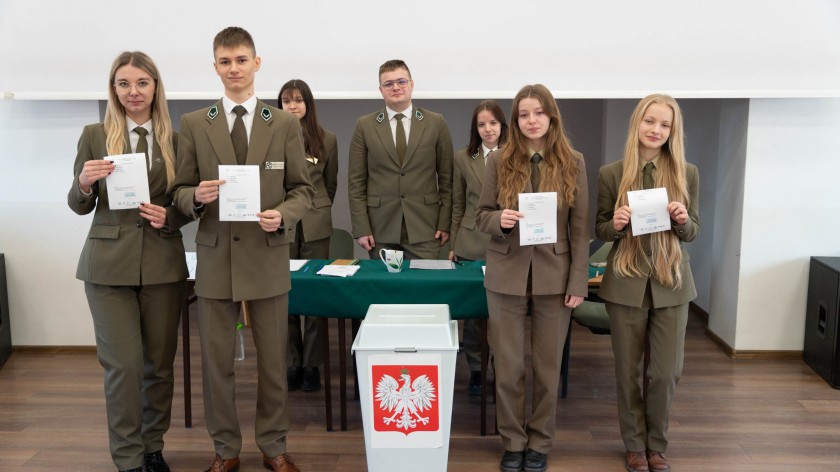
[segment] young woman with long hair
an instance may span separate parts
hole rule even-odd
[[[683,366],[685,334],[689,302],[697,296],[687,254],[683,243],[693,241],[699,230],[698,207],[699,178],[697,168],[686,162],[682,114],[676,101],[668,95],[655,94],[646,97],[638,103],[631,118],[623,159],[600,168],[596,228],[596,234],[601,240],[613,242],[599,294],[605,301],[610,320],[612,345],[614,350],[620,431],[626,448],[625,468],[629,471],[670,471],[670,466],[664,454],[668,444],[667,433],[670,407]],[[630,220],[633,211],[628,202],[628,192],[663,186],[667,192],[671,228],[655,233],[635,235]],[[650,359],[646,375],[649,383],[646,398],[642,393],[643,358],[646,339],[650,341]]]
[[[500,150],[490,154],[477,213],[477,226],[491,235],[487,248],[485,284],[489,311],[490,344],[495,360],[498,427],[505,450],[500,464],[502,472],[538,472],[546,470],[548,453],[553,444],[562,352],[568,330],[572,309],[580,305],[588,290],[588,199],[586,173],[582,156],[574,150],[564,130],[560,113],[554,98],[544,85],[523,86],[514,99],[508,140]],[[525,215],[518,207],[519,194],[532,192],[554,192],[556,196],[556,242],[520,245],[520,235]],[[533,357],[533,398],[531,415],[525,414],[525,371],[526,319],[530,311],[530,340]]]
[[[105,370],[105,392],[110,451],[115,465],[122,471],[168,472],[169,468],[162,456],[163,436],[169,428],[174,381],[173,366],[187,273],[180,227],[190,221],[172,206],[171,189],[175,174],[175,134],[172,129],[162,80],[155,64],[145,53],[122,52],[113,62],[108,80],[109,98],[103,122],[86,126],[82,133],[74,166],[74,178],[68,196],[68,206],[78,214],[95,213],[75,276],[83,281],[94,324],[99,362]],[[105,178],[116,168],[109,156],[132,153],[146,153],[150,199],[135,209],[116,210],[111,208]]]

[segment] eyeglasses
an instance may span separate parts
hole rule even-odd
[[[115,88],[119,91],[123,93],[129,93],[134,86],[138,92],[143,92],[149,89],[153,82],[149,80],[140,80],[136,83],[132,83],[122,80],[124,81],[119,81],[114,84]]]
[[[390,90],[397,86],[401,88],[405,87],[410,83],[410,79],[397,79],[399,80],[386,81],[380,85],[385,89]]]

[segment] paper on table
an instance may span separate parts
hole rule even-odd
[[[301,269],[309,260],[307,259],[290,259],[290,271],[297,271]]]
[[[196,274],[197,261],[197,257],[196,252],[185,252],[186,263],[188,270],[188,280],[195,280]]]
[[[144,153],[138,153],[107,156],[107,159],[113,161],[115,165],[115,169],[106,179],[108,195],[108,203],[111,210],[137,209],[141,203],[150,203],[150,194],[148,184],[148,170]]]
[[[225,183],[219,186],[219,221],[260,221],[256,214],[260,212],[260,189],[259,166],[255,165],[219,165],[219,179],[224,179]]]
[[[669,230],[671,228],[670,217],[667,210],[668,202],[667,190],[663,187],[650,189],[634,191],[628,191],[628,203],[631,209],[631,223],[633,235],[641,235]]]
[[[519,222],[520,246],[557,242],[557,192],[540,192],[538,193],[519,193],[519,211],[525,215]]]
[[[452,261],[446,260],[436,260],[416,259],[410,260],[409,269],[420,269],[439,270],[454,269],[454,265]]]
[[[318,275],[333,276],[342,277],[346,277],[354,275],[361,267],[357,265],[324,265],[317,273]]]

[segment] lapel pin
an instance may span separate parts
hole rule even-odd
[[[471,157],[474,159],[477,159],[479,157],[480,153],[480,151],[476,151]]]
[[[218,115],[218,107],[214,105],[210,109],[207,114],[208,118],[212,120],[216,118]]]
[[[266,122],[272,118],[272,115],[270,111],[267,107],[263,107],[261,111],[261,116]]]
[[[425,118],[424,117],[421,111],[419,109],[415,111],[415,117],[420,121],[421,121]]]
[[[377,116],[376,119],[377,123],[381,123],[385,118],[385,114],[384,112],[380,112]]]

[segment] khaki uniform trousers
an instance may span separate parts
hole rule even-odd
[[[85,282],[85,290],[94,323],[98,359],[104,370],[104,386],[109,436],[109,447],[114,464],[122,471],[142,466],[143,454],[162,450],[164,445],[163,436],[169,430],[174,383],[173,362],[177,351],[178,329],[186,288],[185,282],[179,282],[138,286],[111,286]]]
[[[528,448],[547,454],[552,448],[554,438],[562,353],[568,331],[571,311],[564,303],[565,295],[546,295],[518,296],[502,294],[487,290],[487,297],[489,314],[490,344],[495,359],[496,401],[498,427],[505,450],[514,451],[523,451]],[[531,336],[533,380],[532,414],[528,417],[525,412],[525,323],[530,301],[531,305]]]
[[[233,300],[219,300],[198,297],[204,407],[207,429],[214,443],[215,452],[225,459],[230,459],[240,455],[242,440],[235,404],[235,382],[234,359],[237,342],[236,325],[238,321],[241,303]],[[255,429],[256,443],[260,450],[270,458],[286,452],[286,437],[289,427],[289,413],[287,407],[286,343],[288,338],[288,293],[274,297],[248,301],[250,323],[257,354],[257,366],[258,370]]]
[[[610,319],[611,337],[615,360],[615,371],[620,431],[627,451],[651,450],[665,452],[668,444],[667,436],[670,410],[676,387],[682,373],[684,358],[684,342],[688,313],[688,304],[671,307],[654,308],[652,302],[649,283],[641,308],[606,302],[606,308]],[[644,347],[646,336],[650,342],[650,358],[647,374],[649,382],[646,399],[642,396]]]

